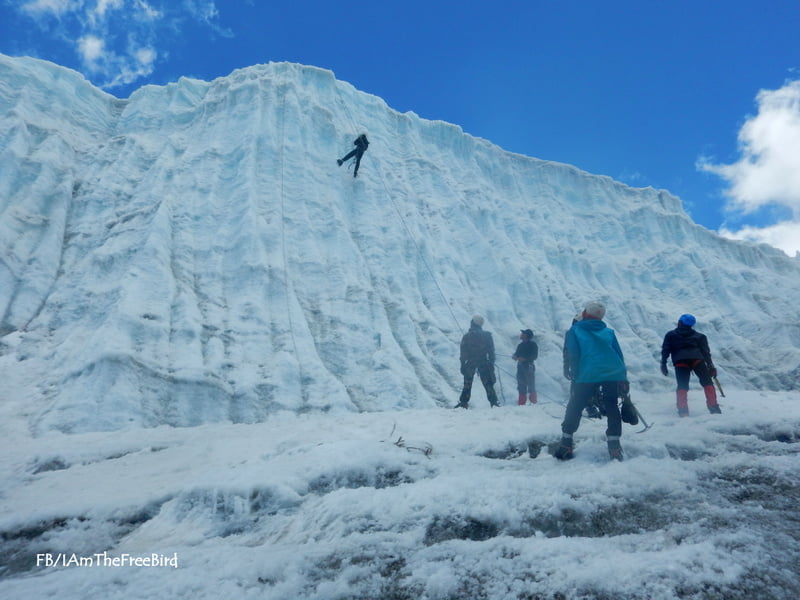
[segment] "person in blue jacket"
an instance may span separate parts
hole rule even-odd
[[[565,371],[571,377],[573,389],[562,424],[562,439],[554,454],[558,459],[565,460],[572,458],[574,448],[573,435],[579,427],[582,412],[596,393],[601,389],[603,405],[607,419],[606,437],[609,454],[612,459],[622,460],[622,451],[620,440],[622,429],[622,420],[617,400],[621,392],[628,391],[627,371],[623,354],[614,331],[603,322],[606,310],[603,302],[591,301],[586,304],[579,320],[575,322],[565,336],[565,354],[568,367]]]

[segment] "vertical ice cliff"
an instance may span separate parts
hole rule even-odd
[[[572,316],[586,299],[603,298],[627,359],[634,388],[665,389],[673,384],[658,373],[659,342],[681,312],[693,312],[710,341],[722,379],[741,388],[797,389],[800,384],[800,326],[795,305],[800,294],[800,263],[769,247],[725,240],[690,221],[678,199],[661,190],[635,188],[567,166],[509,153],[454,126],[393,111],[379,98],[358,91],[326,70],[285,63],[254,66],[210,82],[182,79],[165,87],[145,86],[123,101],[101,92],[76,73],[43,61],[0,56],[0,325],[5,352],[15,352],[36,390],[30,418],[34,430],[88,431],[144,426],[256,421],[273,411],[350,411],[451,405],[460,385],[457,345],[472,313],[483,313],[495,338],[501,384],[513,394],[512,353],[520,327],[533,327],[540,345],[538,383],[543,394],[563,395],[560,343]],[[372,141],[357,178],[335,162],[363,130]]]

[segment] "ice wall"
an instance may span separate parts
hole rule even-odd
[[[473,313],[483,313],[497,343],[500,384],[507,397],[514,395],[512,354],[520,328],[533,327],[539,343],[538,382],[543,395],[563,396],[560,342],[573,314],[589,298],[608,302],[608,324],[617,330],[635,388],[665,389],[675,384],[657,371],[661,338],[682,312],[693,312],[710,340],[721,378],[731,386],[796,390],[800,385],[800,332],[795,303],[800,294],[800,263],[769,247],[725,240],[690,221],[677,198],[657,189],[636,189],[568,166],[509,153],[454,126],[393,111],[379,98],[358,91],[326,70],[285,63],[254,66],[210,82],[182,79],[165,87],[145,86],[123,101],[106,95],[73,72],[42,61],[0,56],[0,324],[6,352],[15,352],[37,390],[30,417],[33,430],[85,431],[166,424],[184,426],[217,421],[252,422],[275,410],[335,412],[452,405],[460,387],[457,344]],[[357,178],[334,162],[363,130],[372,141]],[[485,401],[477,385],[474,403]]]

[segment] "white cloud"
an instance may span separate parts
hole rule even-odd
[[[97,0],[95,9],[90,11],[90,14],[96,19],[101,20],[106,17],[106,13],[110,10],[119,9],[123,8],[123,0]]]
[[[724,227],[719,230],[720,235],[727,238],[768,244],[781,250],[789,256],[799,255],[800,251],[800,222],[788,221],[766,227],[754,227],[746,226],[736,231],[732,231]]]
[[[196,19],[203,22],[213,30],[217,34],[223,37],[233,37],[233,33],[227,28],[220,27],[217,23],[219,13],[214,0],[183,0],[183,7]]]
[[[700,159],[698,167],[702,170],[718,175],[726,181],[729,187],[725,192],[728,202],[726,208],[729,214],[750,215],[764,208],[777,207],[790,210],[791,220],[762,228],[749,226],[736,232],[725,229],[725,235],[739,239],[755,239],[780,247],[789,253],[786,243],[793,239],[800,239],[797,234],[800,229],[800,81],[791,81],[778,90],[763,90],[757,95],[758,114],[747,119],[738,135],[740,159],[732,164],[713,164],[707,159]],[[789,247],[797,248],[797,244],[789,243]]]
[[[93,70],[97,69],[97,64],[103,57],[105,48],[105,44],[103,40],[93,35],[87,35],[77,40],[78,51],[84,64]]]
[[[218,11],[213,0],[184,0],[184,5],[189,12],[199,19],[209,22],[218,16]]]
[[[72,9],[72,2],[69,0],[33,0],[22,5],[21,10],[32,16],[38,16],[47,13],[51,13],[57,17]]]
[[[138,14],[145,20],[150,20],[152,21],[160,18],[164,15],[162,12],[154,8],[148,3],[143,0],[135,0],[135,6],[139,9]]]
[[[143,66],[151,66],[155,61],[157,57],[157,53],[154,49],[150,48],[141,48],[133,52],[139,64]]]
[[[108,89],[130,84],[147,77],[153,73],[159,60],[163,60],[169,53],[158,48],[164,45],[174,43],[187,19],[199,22],[208,27],[215,35],[232,36],[231,31],[220,28],[217,23],[219,14],[214,0],[29,0],[18,7],[19,11],[37,22],[47,34],[73,47],[84,72],[96,85]]]

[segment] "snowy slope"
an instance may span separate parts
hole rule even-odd
[[[2,435],[12,443],[0,460],[3,494],[0,498],[0,598],[160,599],[449,600],[566,600],[794,600],[800,592],[797,575],[800,564],[799,473],[800,409],[796,393],[738,392],[723,404],[723,415],[706,414],[696,392],[690,404],[696,413],[687,420],[676,417],[671,393],[643,395],[638,406],[653,427],[639,436],[627,425],[622,439],[627,458],[624,463],[608,463],[603,424],[585,420],[577,434],[576,459],[564,464],[541,452],[532,460],[527,442],[558,439],[561,405],[465,410],[415,409],[336,415],[275,413],[259,424],[202,425],[190,428],[163,427],[66,435],[54,431],[32,438],[12,415],[3,414]],[[157,566],[118,565],[110,562],[154,557]],[[25,396],[25,385],[11,385],[12,392]]]
[[[285,63],[251,67],[210,83],[185,79],[164,87],[145,86],[123,102],[94,89],[80,75],[48,63],[3,57],[0,107],[2,138],[2,249],[0,301],[3,331],[21,331],[20,356],[44,352],[48,359],[31,425],[36,430],[93,431],[140,425],[255,422],[276,409],[342,411],[450,405],[458,389],[457,343],[473,312],[484,314],[501,354],[512,354],[519,328],[533,327],[541,347],[540,388],[561,394],[560,342],[573,314],[587,298],[602,297],[609,305],[608,322],[619,331],[637,389],[666,389],[655,358],[663,335],[682,312],[694,312],[711,341],[723,380],[748,388],[795,389],[800,361],[800,333],[793,302],[800,294],[800,262],[772,249],[724,240],[691,222],[674,196],[651,189],[636,189],[562,165],[508,153],[451,125],[393,111],[382,101],[335,80],[329,71]],[[362,129],[372,140],[357,181],[335,163]],[[500,373],[512,394],[511,359]]]
[[[396,112],[320,69],[283,63],[251,67],[210,83],[185,79],[164,87],[145,86],[125,101],[108,96],[71,71],[45,62],[0,56],[0,567],[0,598],[114,598],[503,599],[794,600],[800,592],[798,453],[800,429],[799,261],[768,247],[724,240],[694,224],[668,192],[633,188],[570,167],[505,152],[450,125]],[[561,340],[575,310],[595,296],[606,300],[630,369],[634,399],[653,429],[624,428],[625,463],[607,464],[602,422],[582,422],[575,461],[564,464],[527,450],[558,437],[566,386],[561,376]],[[726,392],[722,415],[707,415],[697,388],[690,392],[691,419],[675,417],[673,381],[658,374],[657,354],[662,337],[682,312],[693,312],[710,341]],[[458,341],[474,312],[485,315],[498,347],[500,387],[508,405],[491,411],[477,388],[471,411],[447,411],[459,393]],[[541,404],[516,408],[511,355],[522,327],[534,328],[541,350],[537,373]],[[372,140],[357,180],[335,162],[363,129]],[[97,566],[97,560],[153,557],[178,561],[178,566]]]

